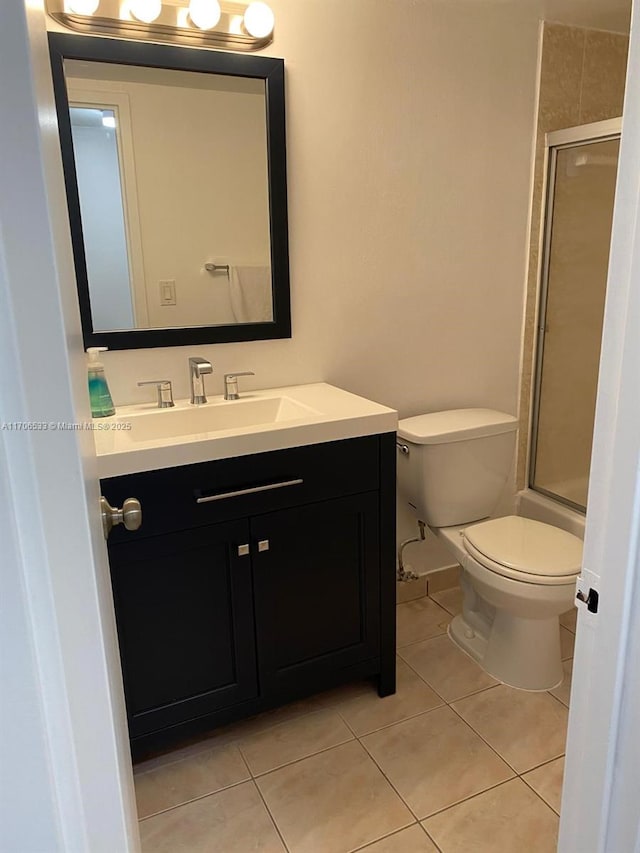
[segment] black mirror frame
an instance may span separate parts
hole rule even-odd
[[[82,327],[85,346],[106,346],[111,350],[291,338],[286,161],[284,59],[251,56],[201,49],[54,33],[50,33],[48,38],[75,265]],[[72,59],[220,74],[265,80],[266,105],[273,316],[272,322],[125,331],[94,331],[93,326],[69,109],[64,70],[64,59]]]

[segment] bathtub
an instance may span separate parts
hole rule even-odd
[[[585,521],[585,515],[546,496],[530,489],[525,489],[516,495],[516,514],[525,517],[554,525],[584,539]]]

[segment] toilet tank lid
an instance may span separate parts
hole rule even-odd
[[[517,419],[513,416],[496,410],[477,408],[467,408],[424,414],[400,420],[398,424],[398,437],[416,444],[436,444],[459,441],[511,432],[517,429]]]

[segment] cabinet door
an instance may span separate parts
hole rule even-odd
[[[200,716],[255,696],[257,688],[250,556],[238,556],[238,546],[248,542],[248,523],[234,522],[114,545],[109,548],[113,590],[131,738]]]
[[[263,515],[251,519],[257,640],[261,691],[264,695],[301,691],[328,684],[339,669],[379,656],[380,600],[380,568],[377,494],[368,493]]]

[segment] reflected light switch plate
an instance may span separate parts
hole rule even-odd
[[[176,285],[175,280],[159,280],[160,296],[160,304],[164,306],[176,305]]]

